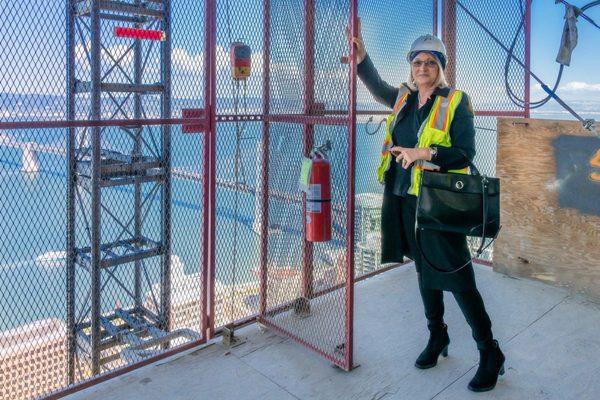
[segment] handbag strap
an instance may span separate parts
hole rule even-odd
[[[488,203],[487,196],[488,198],[488,184],[489,182],[486,176],[484,175],[481,180],[482,186],[482,207],[483,211],[482,226],[482,234],[481,238],[482,238],[480,245],[476,253],[477,258],[481,254],[482,250],[485,240],[485,233],[487,225]]]
[[[500,227],[490,242],[484,247],[485,241],[485,234],[487,223],[488,200],[487,202],[489,182],[486,176],[482,176],[482,196],[483,222],[481,240],[480,245],[474,257],[473,256],[462,265],[449,271],[443,269],[431,262],[424,252],[422,247],[420,234],[423,229],[419,229],[415,223],[415,236],[417,247],[419,251],[425,260],[433,269],[442,274],[449,274],[456,273],[466,267],[486,249],[495,241],[501,228],[501,225]],[[473,166],[478,175],[479,171]]]
[[[459,148],[455,147],[452,147],[462,154],[468,165],[470,169],[470,175],[480,176],[481,174],[480,172],[473,162],[470,160],[465,151]]]

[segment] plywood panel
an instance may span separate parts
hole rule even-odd
[[[569,288],[574,291],[600,300],[600,178],[600,166],[595,158],[600,157],[600,140],[584,130],[578,122],[546,120],[502,118],[498,120],[497,174],[501,181],[501,217],[503,227],[494,249],[494,269],[515,276],[533,278]]]

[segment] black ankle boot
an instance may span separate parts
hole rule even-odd
[[[479,350],[480,352],[480,361],[478,369],[475,375],[468,385],[469,389],[475,392],[484,392],[494,389],[499,375],[504,375],[504,366],[505,358],[496,340],[493,340],[486,344],[484,348]]]
[[[427,345],[415,362],[415,366],[420,369],[427,369],[436,366],[440,353],[446,358],[448,355],[448,347],[450,340],[447,331],[447,325],[443,324],[441,328],[434,329],[430,330],[430,337]]]

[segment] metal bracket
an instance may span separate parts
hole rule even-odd
[[[296,315],[297,316],[303,318],[309,317],[310,315],[310,302],[307,298],[303,297],[298,297],[294,302],[294,311]]]
[[[246,342],[243,338],[235,336],[235,329],[232,327],[224,327],[222,333],[222,344],[227,347],[236,347]]]

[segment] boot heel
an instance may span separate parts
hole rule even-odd
[[[504,366],[504,364],[503,364],[500,369],[499,374],[500,375],[504,375],[505,371]]]
[[[448,346],[446,346],[442,351],[442,356],[444,357],[448,357]]]

